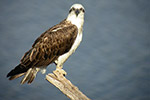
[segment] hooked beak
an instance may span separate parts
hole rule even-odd
[[[81,10],[77,9],[76,8],[75,13],[77,17],[78,15],[80,12],[80,11]]]

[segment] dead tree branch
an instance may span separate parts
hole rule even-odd
[[[85,95],[75,86],[67,79],[64,77],[64,73],[67,73],[62,69],[58,69],[54,71],[52,71],[54,72],[47,75],[46,76],[46,80],[48,81],[56,87],[69,98],[72,100],[91,100]]]

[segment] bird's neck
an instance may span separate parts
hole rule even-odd
[[[76,25],[79,31],[80,34],[82,31],[84,20],[84,18],[82,18],[74,16],[69,16],[69,14],[66,20],[71,22],[72,24]]]

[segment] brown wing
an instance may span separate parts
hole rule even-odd
[[[68,22],[64,21],[57,25],[56,25],[48,30],[39,37],[32,46],[32,48],[27,52],[25,54],[21,60],[21,64],[25,66],[26,66],[27,70],[28,69],[34,66],[38,67],[42,66],[46,66],[53,62],[61,55],[69,51],[74,42],[78,32],[77,31],[77,27]]]
[[[54,62],[59,56],[69,51],[75,40],[77,36],[77,28],[76,26],[71,24],[71,23],[65,21],[65,20],[60,23],[61,24],[56,25],[48,30],[44,33],[38,38],[37,39],[32,46],[32,48],[27,52],[26,52],[21,60],[21,63],[18,65],[12,70],[7,74],[7,77],[10,77],[9,80],[12,80],[17,78],[23,75],[24,75],[23,79],[21,80],[21,84],[23,84],[28,81],[29,84],[33,81],[38,71],[36,68],[37,67],[41,67],[49,65],[49,64]]]

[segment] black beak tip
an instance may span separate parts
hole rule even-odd
[[[76,16],[77,14],[77,17],[80,12],[80,10],[78,8],[75,12]]]

